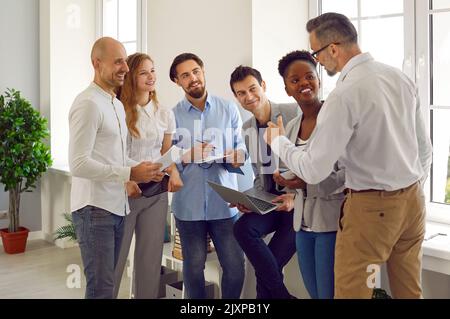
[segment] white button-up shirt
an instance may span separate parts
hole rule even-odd
[[[130,133],[128,134],[127,147],[129,159],[130,158],[137,161],[154,161],[161,157],[161,150],[165,134],[174,134],[176,130],[175,118],[172,110],[157,106],[151,101],[145,106],[137,106],[138,115],[138,119],[136,123],[136,127],[140,134],[139,138],[132,137]]]
[[[431,144],[422,115],[415,85],[405,74],[394,68],[374,61],[370,54],[366,53],[352,58],[343,69],[334,91],[330,94],[318,116],[316,127],[311,137],[309,150],[305,152],[300,151],[285,137],[279,137],[274,140],[272,148],[296,175],[309,184],[317,184],[328,176],[337,160],[345,167],[346,177],[346,187],[356,190],[370,189],[395,190],[406,187],[425,177],[431,165],[432,151]]]
[[[77,96],[70,110],[69,117],[69,165],[72,176],[71,201],[71,212],[75,211],[89,205],[95,206],[106,210],[114,214],[122,216],[129,212],[127,196],[124,183],[129,181],[131,168],[138,163],[128,159],[126,152],[126,143],[127,129],[123,104],[117,99],[94,83],[92,83],[88,88]]]

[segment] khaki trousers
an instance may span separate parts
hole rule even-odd
[[[372,266],[386,263],[391,291],[394,298],[422,298],[421,277],[422,244],[425,232],[425,203],[424,194],[418,182],[410,187],[395,191],[348,192],[344,203],[336,242],[335,261],[335,298],[371,298],[374,288],[371,284]]]

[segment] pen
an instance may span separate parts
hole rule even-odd
[[[443,233],[436,233],[432,235],[427,238],[424,239],[425,241],[430,240],[436,237],[441,236],[447,236],[447,234]]]
[[[201,144],[205,143],[209,143],[208,142],[197,139],[194,141],[201,143]],[[217,147],[213,146],[211,147],[214,149]]]

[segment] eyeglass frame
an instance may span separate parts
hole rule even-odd
[[[326,49],[331,45],[333,44],[335,45],[339,45],[343,43],[341,42],[332,42],[330,43],[316,51],[312,52],[311,55],[313,58],[317,60],[318,58],[317,59],[318,54]]]

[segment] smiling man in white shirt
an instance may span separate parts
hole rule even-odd
[[[123,233],[123,218],[129,211],[127,196],[139,192],[135,183],[126,183],[130,181],[143,182],[161,178],[163,173],[159,171],[161,165],[148,162],[137,163],[128,159],[126,155],[126,140],[127,130],[123,105],[115,96],[115,89],[123,85],[125,75],[128,71],[126,51],[121,43],[111,38],[100,38],[93,46],[91,58],[96,75],[90,86],[76,97],[69,114],[69,164],[72,177],[71,200],[71,210],[77,238],[81,252],[87,282],[85,298],[113,298],[114,272]]]
[[[425,179],[431,164],[432,149],[422,116],[415,85],[405,74],[394,68],[374,61],[369,53],[362,53],[357,42],[357,33],[352,23],[345,16],[335,13],[326,13],[308,22],[307,27],[314,56],[331,76],[341,71],[337,85],[323,106],[310,142],[311,146],[307,152],[299,151],[283,134],[282,122],[268,124],[273,129],[264,137],[273,149],[295,174],[310,184],[316,184],[328,176],[337,160],[345,167],[347,194],[340,221],[340,226],[337,236],[335,262],[335,298],[371,298],[374,288],[371,284],[372,269],[386,262],[390,281],[391,292],[395,298],[422,298],[422,292],[420,280],[421,266],[421,247],[425,231],[425,204],[421,184]]]

